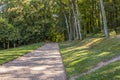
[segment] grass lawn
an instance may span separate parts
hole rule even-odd
[[[0,64],[3,64],[10,61],[15,59],[21,56],[23,56],[23,55],[36,49],[43,45],[45,43],[35,43],[37,44],[33,44],[19,47],[15,48],[8,49],[4,50],[0,50]]]
[[[67,74],[67,76],[68,78],[72,76],[80,74],[87,71],[92,68],[98,63],[102,61],[105,61],[110,59],[116,56],[120,55],[120,39],[116,38],[111,38],[107,39],[101,38],[88,38],[90,39],[86,39],[82,41],[78,41],[66,42],[60,43],[61,52],[62,54],[64,63],[66,68]],[[97,78],[99,79],[87,79],[90,80],[100,80],[102,79]],[[110,80],[111,78],[110,79],[106,78],[104,79],[101,80],[105,80]],[[77,79],[80,80],[87,80],[83,78],[81,79]],[[92,75],[95,77],[96,77],[96,75]],[[120,74],[120,71],[119,72]]]
[[[83,76],[79,79],[76,80],[120,80],[120,61],[115,61],[117,62],[114,62],[96,71],[90,74]]]

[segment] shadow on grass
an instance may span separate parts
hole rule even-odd
[[[31,45],[24,46],[20,46],[22,47],[8,49],[4,50],[0,50],[0,64],[3,64],[10,61],[15,59],[26,54],[27,53],[32,51],[38,48],[44,44],[45,43],[40,43]]]
[[[120,80],[120,61],[115,61],[117,62],[114,62],[96,71],[91,73],[91,74],[86,75],[81,77],[82,78],[76,79],[79,80],[97,80],[95,79],[100,80]]]
[[[108,60],[116,56],[120,55],[119,53],[120,49],[120,43],[119,39],[114,38],[110,39],[98,38],[90,38],[92,39],[88,39],[81,41],[74,41],[70,43],[69,42],[64,44],[65,43],[60,44],[61,48],[62,55],[64,59],[64,61],[68,75],[68,77],[83,73],[84,72],[85,72],[90,69],[94,67],[97,63]]]

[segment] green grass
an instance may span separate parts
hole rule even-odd
[[[101,38],[88,38],[90,39],[86,39],[82,41],[76,41],[68,42],[60,43],[61,52],[62,54],[64,63],[66,68],[67,74],[67,76],[68,78],[72,76],[80,74],[87,71],[92,68],[99,63],[99,62],[108,60],[116,56],[120,55],[120,39],[116,38],[111,38],[107,39]],[[96,80],[100,80],[102,79],[98,79]],[[104,79],[107,80],[109,79]]]
[[[83,76],[79,79],[76,80],[120,80],[120,61],[115,61],[117,62],[114,62],[96,71],[91,73],[92,74],[90,74]]]
[[[3,64],[10,61],[15,59],[21,56],[23,56],[23,55],[36,49],[43,45],[45,43],[35,43],[37,44],[33,44],[19,47],[15,48],[8,49],[4,50],[0,50],[0,64]]]

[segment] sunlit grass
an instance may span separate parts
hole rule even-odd
[[[24,55],[25,54],[34,50],[38,48],[44,44],[45,43],[37,43],[35,44],[28,45],[26,46],[22,46],[17,48],[13,48],[4,50],[0,50],[0,64],[3,64],[17,58]]]
[[[62,54],[66,69],[67,73],[67,75],[68,77],[80,74],[87,71],[88,70],[92,68],[98,63],[102,61],[105,61],[110,59],[118,55],[120,55],[119,53],[120,49],[120,39],[116,38],[104,39],[106,38],[89,38],[91,39],[86,39],[82,41],[76,41],[68,42],[60,43],[61,52]]]

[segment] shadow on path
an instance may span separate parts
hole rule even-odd
[[[64,70],[64,66],[62,60],[59,50],[59,47],[57,43],[50,43],[52,44],[47,44],[44,46],[30,53],[26,54],[26,55],[15,60],[8,63],[4,64],[1,66],[0,67],[0,80],[66,80],[66,75]]]

